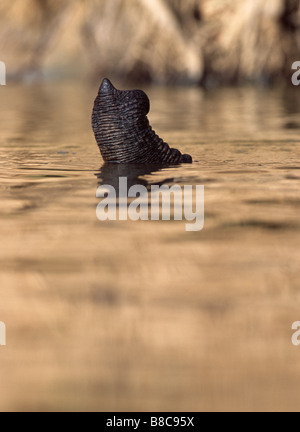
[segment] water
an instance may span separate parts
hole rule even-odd
[[[127,172],[128,176],[147,185],[160,182],[205,186],[205,229],[197,233],[185,233],[184,222],[99,222],[96,217],[96,187],[107,177],[114,181],[115,175],[104,170],[90,126],[90,115],[97,87],[75,84],[1,87],[0,176],[1,205],[0,210],[0,318],[7,326],[7,348],[0,347],[0,410],[173,410],[298,410],[300,377],[299,349],[291,344],[292,323],[299,320],[300,240],[299,208],[300,102],[297,90],[223,90],[207,93],[194,89],[147,89],[152,101],[151,122],[162,137],[174,146],[194,156],[195,164],[152,172]]]

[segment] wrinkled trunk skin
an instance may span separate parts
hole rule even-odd
[[[150,109],[150,103],[148,97],[144,92],[139,90],[129,91],[121,91],[116,89],[107,78],[102,83],[94,105],[92,120],[92,124],[95,136],[97,142],[103,158],[105,162],[123,164],[150,164],[173,165],[184,163],[192,163],[192,158],[188,155],[182,155],[178,150],[170,148],[153,130],[150,125],[147,116]]]

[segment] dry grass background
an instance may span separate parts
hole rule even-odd
[[[5,0],[0,3],[0,55],[7,64],[9,74],[15,78],[32,79],[41,71],[50,77],[74,74],[88,76],[98,74],[110,75],[127,80],[172,83],[184,82],[212,84],[254,82],[274,82],[290,74],[291,62],[300,59],[300,17],[299,0],[108,0],[15,0],[11,2]]]

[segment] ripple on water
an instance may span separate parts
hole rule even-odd
[[[0,168],[0,284],[1,288],[0,320],[7,320],[9,331],[9,349],[1,351],[1,385],[0,402],[10,410],[21,409],[51,411],[54,407],[64,410],[95,407],[110,411],[147,408],[154,411],[175,401],[177,411],[202,407],[215,410],[216,406],[258,408],[299,407],[299,356],[291,346],[289,330],[293,321],[299,319],[300,242],[299,209],[299,97],[296,92],[260,90],[244,89],[203,92],[199,89],[151,89],[151,123],[160,135],[173,146],[194,156],[194,165],[146,171],[132,167],[111,169],[103,165],[91,128],[90,116],[98,85],[57,83],[37,86],[9,86],[1,93]],[[116,184],[120,175],[128,176],[130,182],[144,185],[173,183],[205,185],[205,228],[199,233],[186,233],[181,222],[102,223],[96,219],[96,191],[100,182]]]

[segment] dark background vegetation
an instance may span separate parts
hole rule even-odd
[[[128,81],[167,84],[199,84],[208,87],[222,85],[252,83],[265,84],[282,82],[291,74],[291,64],[300,58],[300,19],[299,0],[13,0],[2,0],[0,4],[0,59],[6,62],[9,79],[32,81],[40,78],[57,79],[64,77],[77,77],[92,78],[101,75]]]

